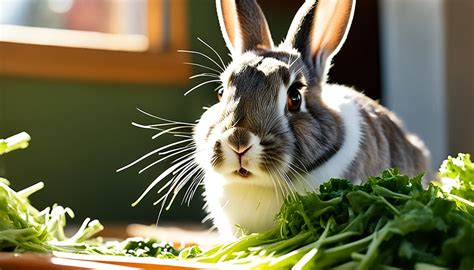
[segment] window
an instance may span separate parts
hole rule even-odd
[[[181,62],[187,62],[189,56],[177,53],[176,49],[185,49],[187,44],[185,0],[0,0],[0,74],[4,75],[27,76],[66,79],[120,81],[154,83],[185,83],[191,70]]]

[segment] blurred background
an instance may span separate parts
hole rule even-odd
[[[214,0],[0,0],[0,139],[26,130],[33,138],[29,148],[0,157],[0,175],[10,180],[14,189],[21,189],[40,181],[45,181],[46,189],[32,196],[33,203],[41,208],[57,203],[71,207],[76,213],[75,221],[80,222],[87,216],[97,218],[106,224],[155,223],[160,208],[152,204],[158,197],[155,189],[136,207],[129,206],[168,164],[158,165],[139,175],[139,170],[157,159],[153,156],[120,173],[114,171],[145,154],[176,139],[172,137],[151,138],[156,132],[133,127],[130,123],[153,124],[158,121],[138,112],[136,108],[170,119],[192,122],[200,117],[203,107],[216,103],[215,84],[207,84],[184,98],[184,92],[205,80],[187,80],[191,75],[207,71],[202,67],[186,65],[182,62],[193,62],[216,69],[214,64],[202,56],[177,53],[178,49],[200,51],[217,60],[212,51],[196,39],[201,38],[212,46],[229,63],[229,57],[219,30]],[[474,151],[474,0],[359,0],[357,6],[354,21],[346,44],[334,60],[329,81],[353,86],[396,112],[410,131],[419,135],[431,149],[433,170],[449,154]],[[259,0],[270,26],[276,44],[282,40],[296,11],[303,1],[281,1]],[[199,222],[204,217],[202,196],[196,194],[190,206],[182,205],[179,197],[170,210],[163,212],[162,222]]]

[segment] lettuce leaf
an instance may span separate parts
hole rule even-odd
[[[460,153],[457,157],[453,157],[449,156],[442,164],[439,170],[439,174],[441,178],[442,187],[441,187],[444,191],[456,196],[458,196],[471,202],[474,202],[474,164],[471,160],[469,154]]]

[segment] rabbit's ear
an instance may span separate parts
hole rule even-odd
[[[227,46],[233,55],[237,54],[238,55],[246,51],[259,48],[264,49],[270,49],[273,47],[273,43],[267,22],[263,13],[256,1],[257,0],[216,0],[216,4],[220,27],[224,37]]]
[[[285,45],[291,46],[300,52],[304,60],[310,67],[314,68],[319,75],[324,75],[326,71],[326,64],[339,50],[342,46],[348,33],[352,20],[355,7],[355,0],[307,0],[298,11],[291,25],[285,41]]]

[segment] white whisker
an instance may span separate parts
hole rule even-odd
[[[282,198],[280,198],[280,194],[282,197],[283,194],[281,194],[278,191],[277,185],[275,179],[274,180],[273,176],[271,172],[269,172],[270,178],[272,182],[274,189],[276,197],[277,203],[278,204],[280,204],[282,202]],[[268,166],[264,165],[265,168],[268,172],[269,170]]]
[[[197,172],[201,170],[201,168],[199,168],[195,163],[195,165],[194,169],[187,174],[188,175],[179,182],[181,182],[180,184],[176,186],[175,191],[177,194],[192,178]]]
[[[169,186],[177,181],[179,181],[179,175],[174,175],[164,186],[157,191],[157,194],[159,194]],[[176,173],[182,171],[189,167],[190,165],[194,165],[194,161],[192,160],[188,160],[188,163],[184,164],[186,165],[183,165],[178,169],[173,173]],[[172,189],[172,188],[173,187],[169,188]]]
[[[175,186],[178,184],[180,180],[180,176],[178,175],[179,176],[173,177],[173,183],[166,194],[165,197],[168,197],[171,192],[174,191]],[[190,170],[193,166],[195,166],[194,162],[189,162],[188,164],[184,166],[184,168],[180,174],[180,175],[184,172],[185,173]],[[177,192],[173,192],[173,195],[167,207],[166,208],[168,211],[177,195]],[[162,203],[165,203],[166,199],[165,201]]]
[[[178,52],[183,53],[187,53],[199,55],[204,57],[209,60],[213,63],[223,71],[224,71],[225,67],[220,65],[213,59],[207,55],[201,52],[189,50],[178,50]]]
[[[162,212],[164,208],[164,203],[165,205],[166,198],[164,198],[165,200],[162,204],[159,211],[156,221],[155,226],[158,227],[158,225]],[[154,205],[158,204],[158,202],[155,202]]]
[[[288,177],[288,175],[279,168],[277,166],[276,170],[280,177],[284,182],[288,188],[289,192],[290,195],[294,198],[296,198],[295,192],[295,188],[292,181]]]
[[[146,115],[159,120],[171,123],[179,124],[190,125],[196,125],[193,123],[184,122],[171,120],[165,118],[159,117],[150,113],[147,112],[139,108],[136,108],[138,111]]]
[[[134,122],[131,123],[131,124],[136,127],[146,129],[162,131],[167,130],[160,127],[159,126],[159,125],[166,126],[164,125],[171,126],[176,126],[177,124],[172,123],[162,124],[148,125],[144,125]],[[184,128],[192,129],[193,127],[194,126],[179,125],[180,129],[186,129]],[[190,130],[189,132],[186,133],[190,133]]]
[[[160,194],[161,193],[175,181],[176,176],[173,176],[170,180],[165,183],[157,192],[157,194]],[[156,200],[154,204],[159,202],[161,200]],[[164,197],[163,195],[161,198]]]
[[[142,169],[138,172],[140,174],[152,167],[161,162],[164,160],[169,159],[169,158],[184,152],[194,150],[191,148],[186,148],[184,149],[176,152],[160,159],[150,164]]]
[[[284,197],[286,193],[284,190],[282,184],[281,186],[281,182],[274,178],[273,172],[272,168],[267,166],[266,164],[268,164],[268,159],[264,157],[264,161],[265,161],[264,165],[266,169],[269,174],[272,181],[275,185],[275,190],[277,190],[277,185],[281,192],[281,196]],[[277,194],[278,196],[278,191]]]
[[[190,135],[176,134],[175,132],[173,135],[174,137],[185,138],[191,139],[194,137]]]
[[[153,127],[149,125],[144,125],[134,122],[131,123],[131,124],[136,127],[145,129],[158,130],[163,130],[156,127]]]
[[[144,155],[133,162],[123,167],[122,167],[115,171],[118,172],[119,172],[128,168],[136,164],[150,156],[156,153],[166,149],[175,145],[177,145],[191,140],[193,139],[187,139],[185,140],[178,141],[156,149]]]
[[[216,54],[220,61],[224,70],[225,70],[226,65],[225,64],[223,60],[216,50],[211,46],[203,40],[202,39],[198,37],[197,39],[202,43],[209,48]]]
[[[159,182],[175,170],[180,166],[194,157],[190,157],[190,158],[180,161],[182,162],[177,163],[170,167],[158,176],[145,190],[140,196],[133,204],[132,202],[132,206],[136,206],[152,188],[156,186]]]
[[[182,150],[183,149],[193,149],[194,151],[195,147],[195,145],[193,142],[189,144],[181,147],[176,148],[162,152],[160,152],[157,154],[161,156],[165,155]]]
[[[180,162],[178,161],[188,156],[195,154],[195,151],[193,151],[193,152],[185,154],[182,156],[172,161],[170,164],[175,164],[173,163]]]
[[[199,73],[201,74],[197,74],[189,77],[189,79],[193,79],[201,77],[205,77],[218,78],[219,80],[220,76],[217,75],[212,73]]]
[[[153,205],[157,205],[158,204],[162,201],[166,199],[166,196],[163,196],[161,197],[153,203]],[[169,181],[170,182],[166,182],[170,184],[173,182]]]
[[[200,87],[210,83],[214,83],[221,82],[220,78],[219,80],[212,80],[206,81],[202,83],[201,83],[187,91],[188,92],[185,92],[184,96],[188,95],[190,93],[196,89]]]
[[[212,219],[212,218],[211,214],[206,215],[202,220],[201,223],[203,224]]]
[[[155,139],[159,137],[164,134],[171,133],[173,132],[171,131],[177,130],[189,128],[190,127],[184,126],[176,126],[178,127],[174,127],[166,129],[156,134],[151,138],[154,139]],[[188,134],[192,132],[186,132],[183,134]]]
[[[144,125],[140,124],[141,126],[150,127],[155,127],[170,126],[174,125],[187,126],[188,128],[192,128],[197,124],[185,124],[169,123],[162,123],[160,124],[154,124]]]
[[[210,67],[200,64],[189,62],[185,62],[182,64],[186,64],[188,65],[200,67],[208,70],[216,72],[216,74],[222,73],[220,71]]]
[[[187,198],[186,202],[188,206],[190,205],[190,201],[191,201],[193,197],[195,192],[203,180],[205,176],[204,170],[203,172],[202,170],[193,180],[193,181],[188,188],[184,196],[184,198]]]
[[[194,139],[186,139],[184,140],[183,140],[171,143],[167,145],[160,148],[158,149],[163,150],[164,150],[176,145],[191,141]],[[190,145],[194,144],[195,143],[190,143]]]
[[[224,86],[222,85],[220,85],[216,87],[213,91],[214,92],[216,92],[222,88],[223,90]]]

